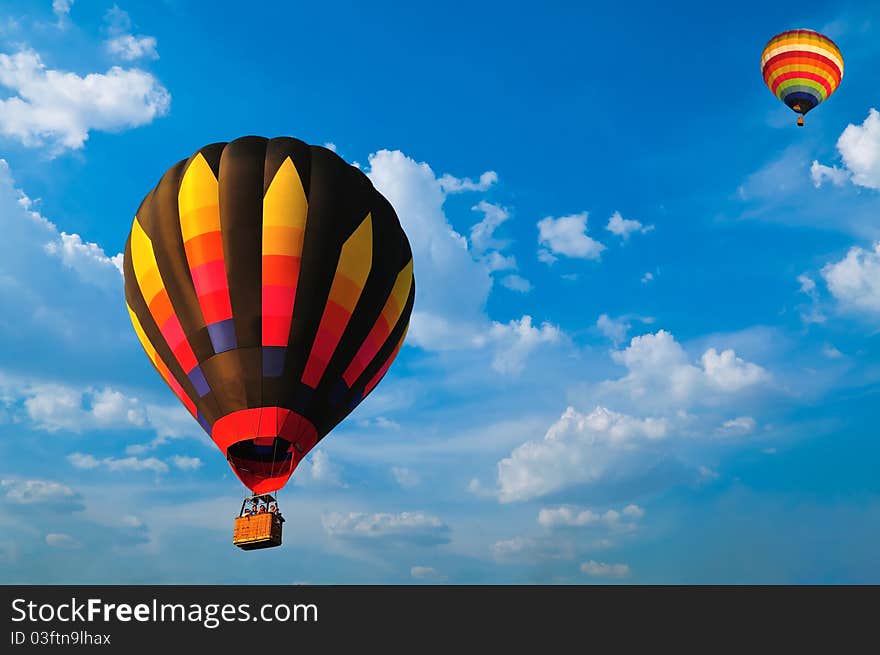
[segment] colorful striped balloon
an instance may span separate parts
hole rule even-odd
[[[791,109],[801,115],[798,119],[798,125],[803,126],[803,116],[834,93],[842,79],[844,67],[843,58],[837,45],[829,38],[815,31],[806,29],[797,29],[781,33],[771,38],[764,49],[761,60],[763,78],[770,90]]]
[[[405,338],[415,295],[412,254],[409,243],[392,206],[373,186],[365,174],[330,151],[295,139],[249,137],[206,146],[168,170],[137,211],[124,255],[125,296],[135,332],[155,369],[221,450],[239,479],[256,494],[280,489],[306,454],[372,391],[391,366]]]

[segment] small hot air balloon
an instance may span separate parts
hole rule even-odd
[[[280,523],[275,512],[260,512],[258,528],[239,531],[239,522],[251,518],[248,504],[256,498],[262,511],[277,499],[269,495],[284,486],[304,456],[378,385],[404,342],[415,295],[412,255],[409,242],[390,203],[375,189],[366,175],[327,149],[290,138],[243,137],[232,142],[211,144],[170,168],[139,206],[124,253],[125,297],[135,332],[157,371],[222,452],[240,481],[255,494],[242,505],[234,542],[244,548],[280,545]]]
[[[804,126],[803,116],[829,97],[837,89],[843,76],[844,64],[839,48],[831,39],[815,31],[807,29],[797,29],[780,33],[771,39],[764,49],[761,60],[763,78],[770,90],[792,110],[799,114],[797,125]]]

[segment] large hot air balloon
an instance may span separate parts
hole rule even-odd
[[[765,82],[772,92],[798,115],[797,125],[803,126],[803,116],[834,93],[842,79],[844,67],[843,58],[837,45],[829,38],[815,31],[807,29],[797,29],[780,33],[772,38],[765,47],[761,59],[762,74]]]
[[[397,355],[406,334],[415,295],[411,248],[392,207],[364,174],[327,149],[290,138],[247,137],[209,145],[170,168],[139,206],[124,253],[125,294],[131,320],[140,342],[159,374],[217,445],[242,483],[258,496],[281,489],[305,455],[375,388]]]

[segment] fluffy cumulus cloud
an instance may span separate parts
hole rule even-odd
[[[588,212],[584,212],[577,214],[559,217],[545,217],[537,223],[538,231],[538,242],[542,247],[539,251],[539,259],[547,263],[553,263],[561,256],[580,259],[595,260],[599,259],[605,247],[602,243],[587,235],[587,228]]]
[[[484,218],[472,226],[470,232],[470,240],[473,247],[476,251],[481,252],[493,249],[503,249],[506,244],[495,239],[495,230],[510,218],[510,212],[501,206],[484,201],[480,201],[471,210],[481,212]]]
[[[809,170],[811,179],[816,189],[827,183],[840,187],[849,182],[855,185],[880,190],[880,113],[873,107],[861,125],[849,124],[839,136],[836,146],[844,167],[823,165],[814,159]]]
[[[608,563],[592,560],[580,564],[580,571],[591,577],[613,579],[622,579],[630,576],[631,572],[630,568],[627,564],[619,563]]]
[[[202,438],[203,433],[184,409],[177,404],[157,405],[143,402],[116,389],[105,387],[77,387],[63,383],[34,381],[0,372],[0,406],[10,420],[26,425],[30,429],[62,434],[67,433],[79,434],[98,430],[121,429],[152,431],[156,440],[149,446],[134,447],[131,454],[140,454],[171,439],[185,437]]]
[[[336,463],[332,461],[326,451],[321,449],[311,451],[307,457],[300,465],[297,470],[297,474],[294,478],[295,485],[310,486],[339,487],[343,486],[341,469]]]
[[[668,331],[660,330],[656,332],[634,337],[627,348],[612,352],[612,359],[627,368],[627,374],[618,379],[604,382],[600,386],[600,395],[607,397],[624,396],[651,408],[678,409],[702,403],[712,403],[720,396],[738,393],[769,381],[771,376],[762,366],[744,360],[731,349],[719,351],[713,347],[706,350],[696,362],[692,362],[683,348]]]
[[[435,545],[449,542],[450,529],[444,522],[435,516],[419,512],[403,512],[398,514],[384,513],[353,513],[344,514],[336,513],[321,517],[326,533],[334,538],[352,541],[394,543],[424,545]]]
[[[121,277],[123,256],[122,252],[109,258],[103,249],[95,243],[89,242],[84,242],[78,234],[68,234],[62,231],[59,235],[57,240],[48,242],[45,246],[46,252],[51,255],[56,256],[70,269],[74,271],[83,279],[88,282],[99,285],[112,285],[118,288],[121,278],[115,278],[111,273],[114,269]]]
[[[588,414],[583,414],[570,406],[547,431],[542,440],[526,442],[514,449],[510,455],[497,464],[498,499],[502,502],[520,501],[539,497],[576,485],[584,485],[600,482],[617,471],[618,467],[630,464],[634,454],[650,443],[664,439],[670,430],[667,420],[660,418],[638,418],[598,407]]]
[[[35,479],[23,480],[11,478],[0,479],[0,496],[6,504],[29,506],[43,506],[61,510],[72,511],[80,510],[84,508],[81,495],[66,485],[54,481]]]
[[[860,125],[850,124],[842,133],[837,143],[837,148],[854,184],[875,189],[880,189],[880,112],[872,108],[864,122]]]
[[[519,320],[513,320],[506,324],[494,322],[488,333],[488,339],[497,346],[495,355],[492,362],[492,368],[502,374],[509,374],[516,375],[522,372],[526,360],[530,353],[543,344],[557,344],[564,338],[560,328],[546,322],[539,326],[533,325],[531,316],[526,315]]]
[[[449,193],[458,193],[468,191],[485,191],[497,183],[498,179],[497,173],[493,171],[486,171],[480,175],[479,179],[475,182],[469,178],[458,178],[449,174],[445,174],[439,179],[439,183],[444,192]]]
[[[116,66],[103,73],[91,73],[81,76],[76,73],[48,68],[36,51],[25,49],[13,54],[0,54],[0,85],[6,92],[0,102],[0,134],[30,147],[48,145],[55,151],[83,148],[91,130],[112,132],[145,125],[168,112],[171,95],[151,73],[138,69],[126,69]]]
[[[52,0],[52,9],[54,14],[58,17],[59,21],[66,19],[69,16],[74,0]]]
[[[103,469],[113,473],[126,472],[139,472],[148,471],[158,474],[167,473],[169,469],[168,465],[160,459],[154,457],[140,458],[134,457],[116,458],[112,457],[98,458],[91,455],[75,452],[68,456],[68,460],[76,469],[88,470]]]
[[[591,395],[615,406],[631,407],[638,415],[611,410],[608,404],[598,406],[587,414],[569,406],[559,419],[549,427],[543,439],[523,443],[498,462],[496,496],[502,502],[523,501],[581,487],[620,483],[645,475],[683,447],[681,437],[689,432],[695,436],[717,429],[717,423],[709,424],[706,430],[692,431],[699,417],[687,413],[690,407],[725,407],[743,392],[770,382],[770,374],[759,365],[743,360],[731,349],[708,348],[694,363],[669,332],[661,331],[633,338],[627,348],[612,352],[612,358],[627,368],[627,373],[619,378],[598,383]],[[545,521],[591,521],[591,513],[568,515],[574,510],[564,508],[554,513],[545,515]],[[744,419],[736,424],[741,430]]]
[[[506,240],[498,239],[495,235],[496,230],[511,217],[509,210],[496,204],[490,203],[483,200],[471,208],[483,214],[483,219],[478,222],[471,227],[469,240],[474,255],[492,272],[514,271],[518,269],[516,258],[512,255],[503,252],[511,243]],[[501,286],[520,293],[527,293],[532,289],[532,285],[527,279],[516,273],[509,273],[500,279]]]
[[[843,310],[874,315],[880,314],[880,241],[869,250],[857,246],[850,249],[842,260],[830,263],[823,267],[821,272],[830,292],[839,303]]]
[[[816,188],[820,188],[827,182],[835,186],[842,186],[849,180],[849,174],[846,170],[833,166],[822,165],[818,161],[814,160],[811,165],[810,170],[810,176],[813,183]]]
[[[132,61],[143,58],[158,60],[159,56],[157,50],[157,41],[155,37],[142,35],[122,34],[108,39],[106,43],[107,50],[113,55],[125,61]]]
[[[550,538],[544,537],[530,537],[518,536],[510,539],[501,540],[494,543],[491,548],[492,558],[501,563],[532,563],[559,560],[572,560],[577,553],[575,541],[557,537]]]
[[[639,220],[625,219],[617,210],[610,218],[606,226],[606,230],[619,237],[626,240],[634,233],[646,234],[654,229],[654,225],[643,225]]]
[[[596,326],[600,332],[614,343],[617,344],[624,341],[631,326],[627,321],[622,318],[618,319],[613,319],[603,312],[596,321]]]
[[[178,469],[186,471],[191,471],[199,469],[202,465],[201,458],[182,455],[175,455],[170,458],[170,462]]]
[[[527,293],[532,290],[533,286],[530,281],[517,274],[511,274],[502,278],[500,281],[503,286],[513,291],[520,293]]]
[[[157,44],[155,37],[143,35],[135,35],[131,33],[132,23],[129,14],[115,5],[105,13],[105,20],[110,37],[105,42],[105,46],[110,54],[125,61],[133,61],[139,59],[158,59]]]
[[[633,531],[636,527],[636,522],[645,516],[644,508],[631,504],[618,511],[611,509],[601,512],[569,505],[552,508],[542,508],[538,515],[538,524],[548,528],[578,528],[601,527],[615,531]]]

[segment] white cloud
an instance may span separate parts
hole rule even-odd
[[[175,455],[170,458],[171,463],[177,468],[181,470],[196,470],[202,466],[201,458],[181,455]]]
[[[600,332],[614,343],[617,344],[624,340],[631,326],[629,323],[622,319],[613,319],[608,316],[609,315],[602,313],[597,320],[596,325]]]
[[[167,473],[169,469],[166,463],[154,457],[150,457],[142,459],[135,457],[118,458],[108,457],[98,459],[91,455],[76,452],[67,457],[68,461],[76,468],[84,470],[91,470],[102,468],[112,472],[130,472],[151,471],[157,474]]]
[[[418,580],[435,581],[442,581],[446,578],[438,572],[435,568],[426,566],[413,566],[410,570],[411,577]]]
[[[852,182],[857,185],[880,190],[880,114],[877,110],[872,108],[861,126],[849,124],[838,139],[837,146],[846,167],[851,174]]]
[[[592,577],[603,578],[612,578],[617,579],[629,577],[631,573],[630,567],[626,564],[620,563],[614,563],[612,564],[591,560],[581,564],[580,569],[582,572]]]
[[[550,250],[544,248],[538,249],[537,256],[538,260],[546,264],[551,265],[558,261],[558,258],[550,252]],[[576,279],[576,277],[572,278],[567,279]]]
[[[650,272],[646,272],[642,277],[641,280],[640,278],[641,283],[646,284],[654,280],[654,274]]]
[[[822,349],[822,353],[826,358],[831,359],[839,359],[845,357],[844,353],[832,345],[830,344],[825,344]]]
[[[348,514],[335,513],[321,517],[326,532],[332,537],[346,540],[396,542],[429,545],[449,542],[449,527],[437,517],[419,512],[403,512],[398,514],[384,513],[376,513],[370,514],[353,512]]]
[[[0,134],[17,140],[28,147],[48,145],[56,152],[83,147],[92,130],[112,132],[148,124],[167,113],[170,105],[170,94],[152,74],[138,69],[125,69],[115,66],[104,73],[91,73],[81,77],[75,73],[47,68],[36,51],[25,49],[11,55],[0,54],[0,85],[8,90],[7,97],[0,100]]]
[[[80,548],[82,545],[75,539],[69,535],[64,533],[50,533],[45,536],[46,544],[53,547],[65,549],[73,549]]]
[[[808,324],[814,323],[819,324],[824,323],[827,319],[821,307],[817,285],[813,278],[806,273],[802,273],[797,278],[799,285],[799,292],[807,296],[810,301],[808,304],[800,306],[799,311],[801,320]]]
[[[741,416],[726,421],[722,424],[721,429],[722,432],[728,434],[747,434],[753,432],[756,426],[756,422],[755,419],[749,416]]]
[[[391,468],[392,475],[397,483],[404,488],[412,488],[419,485],[421,481],[420,476],[415,472],[405,467],[398,467],[396,466]]]
[[[604,382],[599,386],[603,395],[623,395],[634,401],[668,409],[672,406],[688,406],[695,403],[712,401],[719,395],[733,394],[769,381],[770,374],[759,365],[743,360],[730,348],[719,353],[714,347],[706,350],[696,364],[692,364],[684,350],[671,334],[663,329],[653,333],[634,337],[626,349],[612,352],[612,359],[628,368],[628,373],[620,379]]]
[[[526,360],[530,353],[543,344],[555,344],[560,342],[563,337],[561,330],[552,324],[545,322],[539,327],[533,326],[531,316],[525,315],[519,321],[513,320],[506,324],[494,322],[489,331],[488,338],[498,346],[492,365],[493,369],[500,373],[516,375],[522,372]]]
[[[830,291],[844,310],[874,314],[880,312],[880,242],[876,242],[870,251],[857,246],[851,248],[842,260],[827,264],[822,268],[821,273]]]
[[[493,558],[500,562],[505,563],[525,562],[530,563],[553,560],[569,560],[575,558],[575,545],[572,541],[559,538],[549,539],[545,538],[517,536],[511,539],[498,541],[491,547]]]
[[[497,241],[494,237],[495,230],[510,218],[510,214],[507,209],[498,205],[484,201],[481,201],[470,209],[483,213],[484,218],[472,226],[470,232],[470,242],[476,251],[481,252],[494,248],[498,249],[502,248],[507,244]]]
[[[51,432],[63,431],[77,433],[90,430],[126,427],[143,428],[149,427],[148,410],[135,398],[129,398],[121,392],[110,388],[87,388],[81,389],[57,383],[31,382],[0,374],[0,389],[9,406],[20,404],[34,428]]]
[[[40,203],[16,187],[7,161],[0,159],[0,254],[0,332],[7,341],[14,340],[17,352],[28,353],[28,362],[32,369],[55,370],[77,366],[83,371],[100,371],[99,375],[109,374],[144,358],[139,352],[123,306],[120,312],[121,275],[115,265],[119,258],[106,256],[101,248],[74,234],[63,232],[37,210]],[[62,366],[47,361],[59,358],[47,344],[53,344],[66,351]]]
[[[471,191],[486,191],[498,181],[498,176],[496,172],[492,171],[486,171],[480,175],[479,180],[475,182],[469,178],[458,178],[448,174],[444,174],[439,180],[439,183],[445,193],[457,193]]]
[[[608,510],[604,512],[598,512],[569,505],[552,508],[542,508],[538,515],[538,524],[548,528],[573,527],[604,527],[608,529],[619,531],[633,531],[637,525],[633,522],[644,517],[645,511],[638,506],[631,504],[619,511],[615,510]]]
[[[640,221],[627,219],[623,218],[619,212],[615,211],[610,218],[606,227],[606,230],[620,237],[624,240],[628,240],[631,234],[638,232],[642,234],[646,234],[654,229],[654,225],[643,225]]]
[[[304,461],[300,464],[294,477],[294,483],[305,486],[317,486],[338,487],[343,486],[340,467],[331,461],[329,456],[325,450],[312,450]]]
[[[570,406],[547,431],[542,440],[527,442],[515,448],[509,456],[499,461],[497,467],[498,497],[501,502],[521,501],[542,496],[573,485],[594,483],[602,480],[614,470],[616,465],[631,457],[641,444],[662,439],[667,436],[669,425],[666,419],[650,418],[642,419],[614,412],[603,407],[596,407],[591,413],[584,415]]]
[[[83,508],[80,494],[69,487],[55,481],[33,479],[29,480],[23,480],[7,478],[0,480],[0,491],[5,502],[17,505],[43,505],[69,509],[75,511]]]
[[[52,0],[52,9],[54,14],[58,17],[59,21],[66,19],[69,15],[75,0]]]
[[[516,258],[512,255],[505,255],[497,251],[490,251],[479,259],[486,267],[489,272],[496,272],[500,271],[513,270],[517,269],[517,265]]]
[[[572,258],[595,260],[599,259],[605,246],[587,235],[587,226],[588,212],[581,213],[557,218],[545,217],[537,223],[539,233],[538,240],[539,244],[546,247],[539,252],[539,258],[546,263],[554,263],[557,254]]]
[[[102,248],[93,242],[84,242],[78,234],[68,234],[64,232],[60,232],[58,240],[47,243],[45,247],[47,253],[59,257],[66,266],[76,272],[84,281],[98,285],[112,284],[118,289],[121,283],[123,253],[108,257]],[[111,272],[115,270],[120,275],[115,279]]]
[[[634,504],[630,504],[623,508],[622,512],[624,516],[636,519],[640,519],[644,517],[645,513],[646,513],[644,509]]]
[[[377,417],[362,420],[358,422],[362,427],[371,428],[376,428],[386,430],[399,430],[401,426],[395,421],[384,416],[375,416]]]
[[[109,53],[125,61],[132,61],[143,58],[155,60],[159,59],[157,48],[157,41],[155,37],[143,35],[121,34],[109,39],[104,43]]]
[[[700,465],[698,469],[698,473],[701,481],[708,482],[719,478],[719,474],[714,470],[704,465]]]
[[[835,186],[843,186],[850,176],[848,172],[835,166],[830,167],[821,164],[814,159],[810,168],[810,175],[815,187],[820,188],[826,181],[831,183]]]
[[[816,283],[810,276],[805,273],[803,273],[796,278],[800,286],[800,292],[811,297],[816,297]]]
[[[533,286],[528,280],[517,274],[511,274],[501,278],[501,284],[511,290],[521,293],[527,293],[532,290]]]
[[[326,142],[322,145],[326,148],[332,151],[333,152],[337,152],[337,147],[335,143],[331,142]]]
[[[704,373],[710,384],[725,392],[735,392],[760,383],[767,380],[768,374],[762,367],[738,357],[731,348],[718,353],[715,348],[710,348],[700,357]]]

